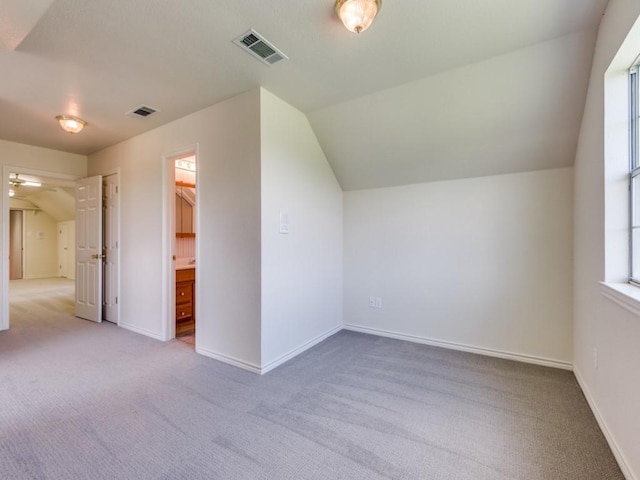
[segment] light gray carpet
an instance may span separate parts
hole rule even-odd
[[[62,285],[42,294],[13,295],[11,332],[0,332],[0,478],[5,479],[411,479],[510,479],[589,480],[624,479],[571,373],[343,331],[263,377],[196,355],[190,346],[180,341],[162,343],[124,330],[107,323],[95,324],[71,317],[72,301]],[[37,302],[24,302],[33,295]]]

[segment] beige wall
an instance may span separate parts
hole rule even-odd
[[[25,264],[24,279],[56,277],[58,273],[57,262],[58,258],[57,245],[57,221],[43,211],[36,210],[24,211],[24,227],[25,235],[24,254]]]

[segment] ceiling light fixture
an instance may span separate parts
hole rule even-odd
[[[85,126],[86,126],[87,122],[77,117],[69,115],[59,115],[55,117],[56,119],[64,130],[72,134],[81,132]]]
[[[195,157],[191,156],[193,157],[188,157],[183,159],[179,159],[175,161],[175,167],[179,169],[194,172],[196,171]]]
[[[381,8],[382,0],[336,0],[335,5],[335,10],[346,28],[350,31],[356,33],[360,33],[366,30],[371,24]]]

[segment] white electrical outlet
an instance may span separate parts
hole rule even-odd
[[[375,308],[376,306],[376,297],[372,296],[370,296],[369,301],[369,307],[371,308]]]

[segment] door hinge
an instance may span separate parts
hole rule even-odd
[[[118,302],[118,298],[116,295],[115,299],[115,303],[117,306]]]

